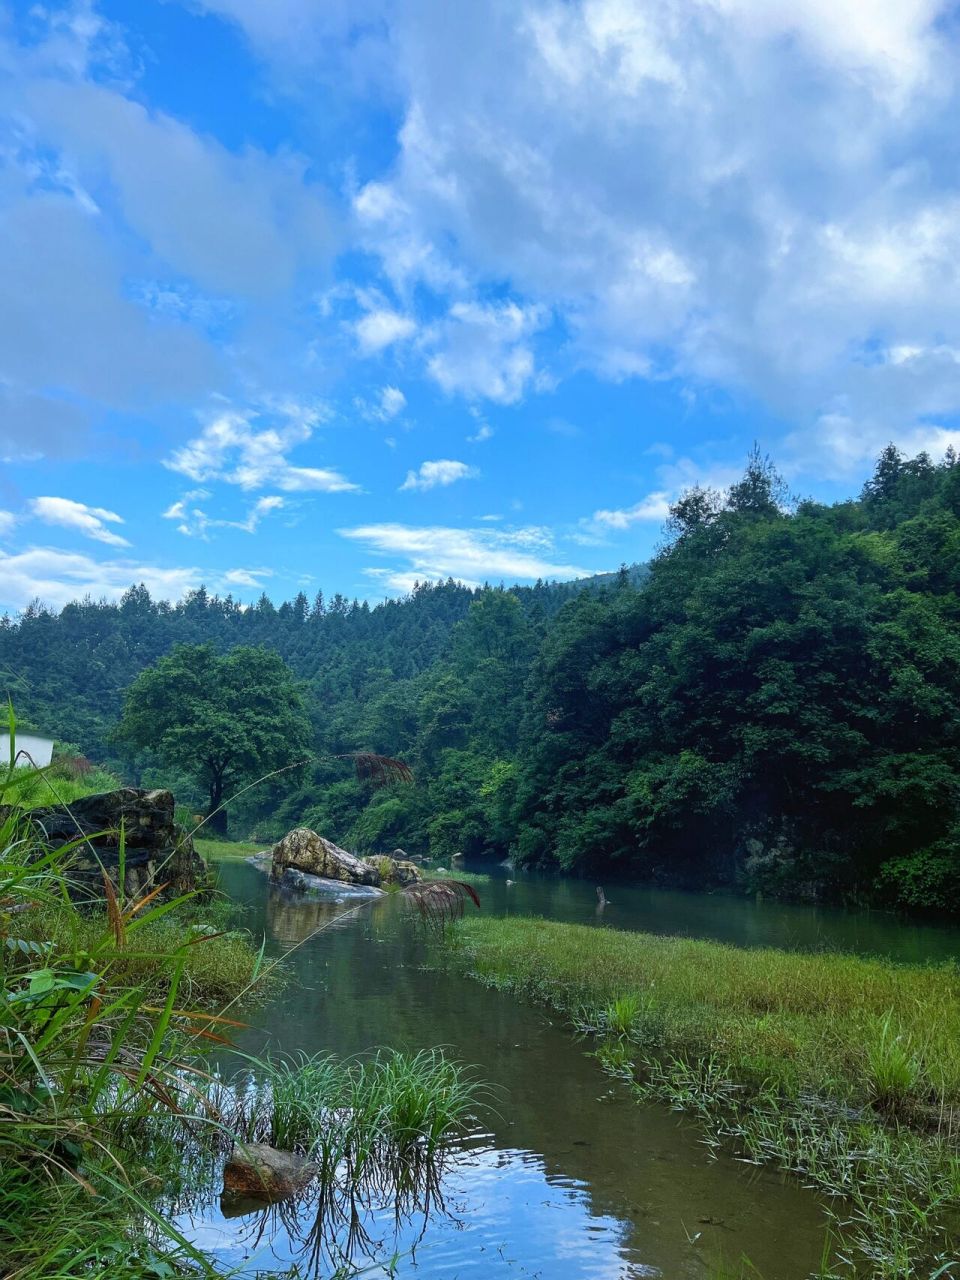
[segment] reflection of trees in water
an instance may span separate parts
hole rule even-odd
[[[357,901],[334,901],[327,899],[301,897],[270,887],[266,902],[266,921],[269,932],[278,941],[289,944],[303,941],[321,928],[338,927],[337,918],[341,916],[345,917],[343,923],[354,922],[358,913],[355,909],[360,905]],[[365,899],[362,905],[368,905]]]
[[[176,1091],[176,1126],[168,1113],[160,1113],[141,1133],[141,1157],[146,1168],[164,1169],[162,1204],[167,1217],[206,1220],[218,1198],[222,1218],[238,1220],[233,1245],[251,1250],[277,1242],[290,1257],[291,1276],[353,1275],[356,1261],[373,1264],[384,1254],[386,1237],[407,1236],[405,1252],[415,1252],[433,1215],[449,1217],[441,1186],[450,1151],[460,1146],[451,1121],[447,1133],[417,1124],[402,1128],[403,1096],[393,1105],[377,1088],[377,1076],[393,1062],[411,1062],[400,1055],[383,1059],[378,1055],[364,1064],[325,1060],[339,1083],[339,1092],[326,1103],[322,1082],[307,1128],[289,1129],[287,1140],[276,1137],[277,1109],[285,1106],[282,1077],[264,1077],[256,1070],[243,1071],[227,1081],[212,1077],[200,1088],[185,1075]],[[311,1163],[313,1176],[296,1195],[275,1204],[222,1192],[224,1164],[237,1141],[287,1146]],[[294,1074],[311,1098],[315,1096],[308,1060]],[[423,1070],[417,1077],[427,1092],[437,1087]],[[443,1069],[442,1054],[430,1058]],[[415,1073],[420,1054],[408,1067]]]
[[[407,1251],[414,1256],[432,1216],[449,1216],[442,1192],[443,1157],[418,1153],[369,1165],[360,1177],[345,1166],[335,1183],[314,1182],[300,1197],[252,1210],[250,1205],[221,1205],[225,1217],[232,1217],[238,1210],[244,1219],[235,1242],[252,1251],[284,1234],[293,1254],[290,1264],[298,1277],[351,1274],[357,1266],[383,1258],[400,1234],[420,1219]],[[383,1212],[389,1211],[388,1224],[383,1224]]]

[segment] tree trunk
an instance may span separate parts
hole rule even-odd
[[[223,837],[227,837],[228,821],[228,816],[226,808],[220,808],[223,797],[223,779],[222,774],[215,774],[211,781],[209,790],[210,800],[208,811],[209,822],[207,824],[212,832]]]

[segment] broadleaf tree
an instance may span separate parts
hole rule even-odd
[[[227,829],[227,812],[223,805],[231,792],[259,776],[303,760],[311,746],[311,732],[301,696],[292,673],[279,655],[265,648],[242,646],[221,657],[212,645],[180,645],[135,679],[124,695],[122,716],[114,736],[117,742],[133,750],[152,750],[163,764],[189,772],[209,797],[210,828],[224,835]]]

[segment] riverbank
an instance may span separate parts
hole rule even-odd
[[[446,963],[486,984],[550,1005],[568,1016],[576,1028],[597,1035],[597,1055],[607,1068],[628,1082],[641,1100],[654,1097],[697,1114],[710,1143],[733,1145],[748,1161],[777,1164],[837,1199],[833,1225],[844,1223],[838,1247],[879,1278],[953,1273],[946,1224],[960,1207],[960,1060],[960,973],[955,963],[924,968],[847,955],[800,954],[513,917],[468,919],[457,927],[442,954]]]

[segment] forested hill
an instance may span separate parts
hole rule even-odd
[[[231,597],[211,596],[203,586],[175,604],[153,600],[144,586],[132,586],[117,604],[88,600],[69,604],[56,614],[38,600],[15,619],[0,617],[0,678],[24,726],[44,730],[79,744],[86,753],[100,761],[111,754],[109,735],[120,714],[123,692],[141,671],[180,644],[211,644],[222,653],[238,646],[265,646],[279,653],[306,685],[320,746],[331,749],[352,747],[361,710],[391,682],[417,677],[450,652],[452,631],[467,615],[471,602],[490,592],[468,588],[452,580],[418,585],[410,596],[371,606],[336,594],[327,601],[320,590],[311,601],[305,593],[276,607],[264,593],[253,607],[243,607]],[[602,575],[576,583],[546,583],[510,589],[532,625],[541,629],[574,594],[602,589],[616,575]],[[647,568],[637,565],[628,572],[632,582],[644,578]]]
[[[265,645],[280,652],[304,684],[319,753],[366,749],[400,755],[413,766],[417,786],[371,793],[322,763],[239,818],[265,836],[301,821],[359,847],[512,855],[524,863],[698,885],[734,884],[746,890],[833,899],[857,897],[953,911],[960,901],[960,473],[955,457],[905,459],[890,447],[859,499],[837,504],[789,503],[775,472],[757,455],[726,498],[696,488],[679,500],[668,524],[668,544],[646,573],[620,575],[590,590],[580,584],[472,591],[449,581],[377,607],[299,598],[276,609],[265,598],[248,610],[198,591],[176,607],[152,601],[136,588],[118,605],[76,603],[56,615],[37,607],[0,627],[0,666],[23,717],[103,755],[125,686],[174,644]],[[148,777],[150,761],[127,762]]]

